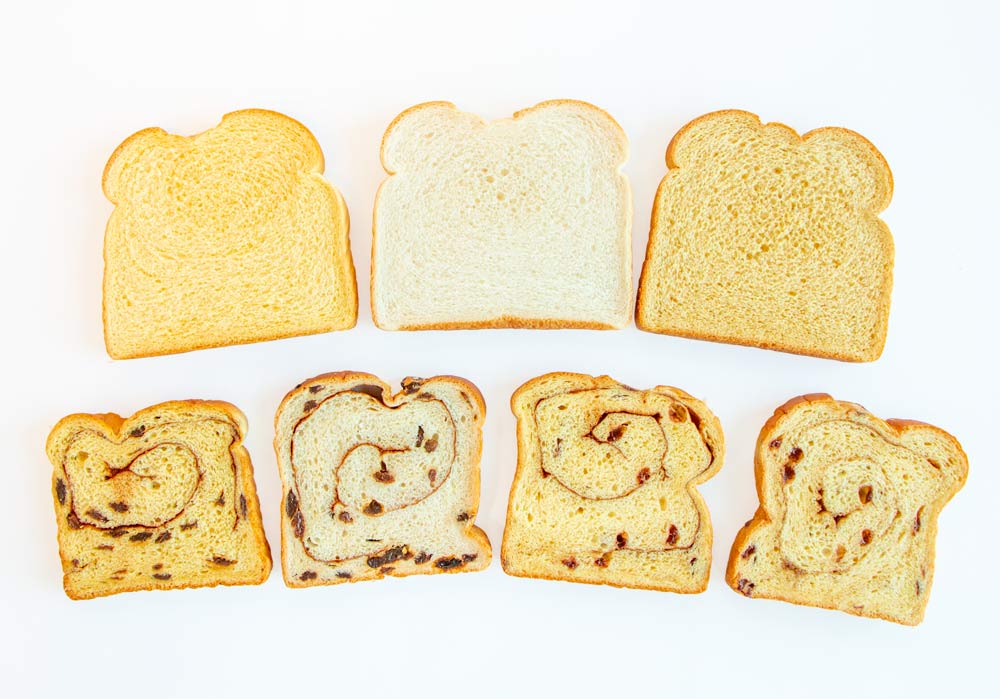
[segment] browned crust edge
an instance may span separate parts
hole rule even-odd
[[[844,352],[827,352],[796,346],[776,340],[769,342],[753,342],[743,338],[711,333],[698,333],[674,328],[661,330],[651,328],[642,321],[647,271],[650,264],[650,255],[654,233],[658,229],[660,195],[671,170],[680,169],[674,158],[675,147],[691,127],[702,121],[722,115],[737,115],[753,117],[762,128],[769,126],[783,128],[803,143],[816,135],[826,132],[835,132],[850,135],[869,149],[883,165],[888,178],[888,187],[884,202],[872,210],[880,222],[892,257],[894,257],[894,243],[892,235],[887,226],[877,215],[887,208],[891,200],[894,184],[892,172],[884,156],[867,138],[852,130],[841,127],[822,127],[808,131],[800,136],[794,129],[780,122],[763,122],[757,114],[745,110],[733,109],[723,109],[704,114],[690,121],[675,133],[668,145],[665,157],[668,172],[657,187],[652,207],[650,229],[638,286],[634,315],[636,327],[642,331],[706,341],[752,347],[814,357],[850,362],[872,362],[878,360],[883,352],[888,332],[888,318],[890,309],[893,280],[893,267],[891,263],[883,281],[881,296],[883,302],[879,304],[879,321],[880,335],[868,354],[854,355]]]
[[[481,551],[477,559],[459,568],[451,569],[434,568],[384,573],[374,568],[372,574],[361,578],[323,580],[319,579],[304,581],[296,577],[287,569],[285,522],[281,517],[281,552],[282,574],[286,586],[293,588],[302,588],[379,580],[388,577],[400,578],[416,575],[452,574],[485,570],[492,562],[492,546],[485,531],[475,524],[480,502],[482,442],[481,432],[486,412],[485,400],[477,386],[467,379],[452,375],[440,375],[420,380],[424,383],[438,381],[452,383],[472,397],[477,405],[475,428],[481,430],[477,453],[471,467],[476,496],[466,527],[466,534]],[[324,373],[303,381],[285,395],[277,408],[274,421],[275,433],[273,444],[280,477],[282,482],[281,499],[283,505],[285,494],[293,485],[287,482],[283,471],[280,467],[281,447],[278,435],[279,423],[287,403],[299,393],[307,392],[312,385],[325,385],[331,382],[352,383],[356,381],[381,387],[385,405],[397,406],[408,400],[403,390],[393,393],[389,384],[373,374],[349,370]],[[412,377],[406,377],[402,383],[407,384]]]
[[[375,258],[378,202],[384,185],[395,173],[386,165],[385,146],[389,135],[401,120],[412,113],[430,107],[444,107],[459,111],[454,103],[447,101],[429,101],[412,106],[404,110],[395,117],[386,129],[380,143],[380,161],[386,175],[377,189],[373,205],[369,284],[369,302],[373,324],[381,330],[396,331],[481,329],[567,329],[618,330],[627,327],[627,321],[622,327],[591,321],[576,321],[561,319],[528,319],[506,315],[494,319],[482,321],[463,321],[409,325],[403,325],[398,328],[388,328],[378,317],[374,301]],[[598,111],[619,129],[626,152],[625,158],[619,168],[619,175],[626,177],[621,169],[628,154],[628,138],[620,124],[606,111],[586,101],[569,99],[555,99],[541,102],[531,107],[517,111],[510,117],[497,120],[519,119],[538,109],[561,105],[580,106]],[[629,218],[629,246],[632,238],[632,216]],[[476,115],[482,125],[491,122]]]
[[[247,428],[246,416],[234,405],[225,401],[190,399],[159,403],[142,409],[126,418],[114,413],[97,414],[75,413],[62,418],[51,430],[46,442],[46,452],[53,467],[52,482],[52,495],[58,530],[63,530],[60,506],[56,493],[57,470],[61,467],[51,449],[58,433],[72,422],[90,422],[96,430],[107,434],[117,442],[127,436],[133,424],[143,422],[149,414],[174,410],[203,410],[217,418],[220,412],[233,426],[238,437],[230,448],[247,502],[247,518],[263,563],[261,574],[257,579],[234,581],[220,580],[213,583],[183,584],[168,584],[164,581],[142,585],[132,585],[109,591],[101,591],[81,595],[71,594],[65,583],[67,575],[63,575],[64,591],[69,598],[75,600],[87,600],[129,592],[153,590],[160,591],[212,587],[262,584],[269,576],[273,564],[270,547],[265,534],[251,459],[243,443]],[[60,546],[59,553],[62,568],[66,569],[68,561]]]
[[[761,429],[755,448],[754,465],[755,484],[759,505],[752,518],[745,523],[737,533],[730,551],[725,577],[726,583],[739,594],[736,568],[739,556],[753,531],[761,524],[772,522],[763,506],[763,485],[765,476],[763,458],[767,444],[771,441],[771,435],[780,420],[802,404],[830,402],[842,406],[847,406],[875,417],[861,405],[845,401],[839,401],[825,393],[812,393],[793,397],[777,408]],[[908,626],[915,626],[921,623],[930,595],[925,598],[918,618],[911,622],[876,613],[860,613],[853,610],[843,609],[833,604],[806,604],[782,595],[753,595],[757,599],[769,599],[798,605],[844,612],[855,616],[879,619]],[[900,437],[907,429],[932,429],[951,442],[962,455],[966,454],[957,439],[949,433],[933,425],[916,420],[891,418],[882,421]],[[931,561],[930,572],[934,571],[934,552],[940,511],[956,492],[963,487],[967,479],[967,470],[954,492],[941,503],[941,507],[934,514],[929,525],[933,527],[928,537],[928,544]]]
[[[350,329],[356,327],[359,307],[356,272],[350,245],[350,220],[348,208],[341,192],[328,180],[322,176],[325,170],[325,158],[321,147],[311,130],[294,118],[273,110],[250,108],[226,113],[216,125],[190,136],[172,135],[176,137],[192,140],[222,125],[226,120],[238,115],[255,114],[280,117],[290,121],[310,136],[318,157],[317,167],[313,172],[335,198],[342,213],[342,221],[344,244],[340,257],[344,263],[342,271],[344,279],[349,282],[349,289],[345,290],[353,297],[353,307],[347,324],[330,323],[314,330],[299,332],[262,333],[254,339],[198,343],[191,343],[188,347],[169,350],[131,353],[114,351],[111,346],[108,324],[106,295],[108,278],[107,234],[111,219],[110,214],[105,229],[105,242],[102,256],[104,268],[102,279],[102,323],[105,348],[111,358],[118,360],[179,354],[204,349],[249,344]],[[133,142],[149,134],[170,134],[160,127],[150,127],[134,133],[119,144],[109,158],[102,173],[102,190],[109,201],[117,208],[117,201],[111,196],[109,178],[113,163]]]
[[[695,504],[703,527],[708,559],[706,568],[707,573],[698,588],[680,589],[667,585],[626,584],[615,581],[600,581],[580,580],[539,573],[515,572],[509,564],[507,557],[508,538],[507,525],[512,517],[514,492],[528,466],[524,460],[524,451],[520,444],[521,431],[528,429],[519,410],[519,402],[523,393],[533,388],[536,383],[553,378],[559,378],[590,383],[590,388],[617,387],[636,390],[606,375],[596,377],[586,374],[556,371],[544,374],[528,380],[516,389],[510,398],[510,407],[517,420],[517,463],[509,494],[504,532],[501,545],[501,566],[506,574],[516,577],[595,585],[603,585],[619,588],[649,590],[682,594],[699,594],[707,589],[711,571],[713,530],[710,513],[703,497],[695,487],[708,481],[721,470],[725,457],[724,435],[720,421],[704,402],[683,390],[672,386],[660,385],[648,390],[658,392],[673,392],[679,397],[693,401],[705,407],[706,414],[698,416],[710,423],[720,438],[711,465],[690,481],[686,489]]]

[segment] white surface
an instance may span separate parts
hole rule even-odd
[[[572,687],[597,696],[714,695],[802,694],[814,697],[960,695],[991,693],[998,615],[996,412],[997,193],[997,6],[959,2],[872,7],[867,3],[743,3],[706,9],[693,2],[551,7],[535,2],[310,6],[281,2],[211,6],[206,2],[97,8],[84,1],[42,12],[23,2],[6,7],[0,21],[5,149],[0,177],[5,313],[3,432],[3,573],[0,579],[0,693],[10,696],[168,696],[187,695],[308,696],[311,688],[328,695],[491,696],[523,691],[559,697]],[[724,423],[728,456],[721,473],[703,488],[717,533],[709,591],[686,596],[509,578],[495,561],[486,573],[413,578],[300,591],[285,589],[278,570],[260,587],[129,594],[86,603],[68,601],[61,588],[44,440],[53,422],[69,411],[132,411],[161,400],[186,397],[225,398],[245,410],[268,536],[277,555],[279,482],[271,445],[273,412],[287,389],[318,372],[352,368],[371,371],[395,382],[407,374],[457,373],[479,384],[488,402],[479,521],[498,550],[516,451],[508,397],[522,381],[551,369],[608,373],[633,386],[673,383],[708,401]],[[399,111],[422,100],[444,99],[493,118],[556,96],[589,100],[611,112],[630,136],[637,277],[645,245],[649,210],[669,139],[687,120],[712,109],[740,106],[803,131],[826,124],[853,127],[878,144],[895,173],[896,197],[884,217],[895,234],[897,259],[888,344],[880,362],[861,366],[628,331],[384,333],[370,324],[367,287],[372,200],[382,175],[377,152],[382,131]],[[359,326],[353,331],[160,358],[112,362],[103,351],[100,316],[101,240],[110,206],[99,190],[104,161],[124,136],[152,124],[189,134],[214,125],[225,111],[256,106],[284,111],[310,126],[325,150],[328,176],[344,193],[353,221],[352,242],[361,291]],[[880,416],[918,418],[955,432],[970,455],[971,478],[941,516],[936,576],[925,624],[915,629],[777,602],[746,600],[728,589],[722,578],[731,538],[756,505],[750,459],[756,432],[775,407],[793,395],[819,390],[862,403]]]

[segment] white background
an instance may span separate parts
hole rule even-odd
[[[388,695],[439,696],[564,695],[573,688],[593,696],[715,695],[902,696],[992,694],[997,645],[1000,507],[996,438],[997,310],[998,15],[995,3],[745,3],[708,7],[695,2],[558,4],[540,2],[361,3],[238,2],[223,6],[202,2],[5,5],[0,16],[4,146],[0,170],[4,315],[0,559],[0,694],[82,696],[233,696]],[[480,523],[498,551],[516,455],[509,394],[526,379],[554,369],[609,374],[633,386],[676,384],[708,402],[725,425],[728,456],[721,473],[703,488],[715,526],[714,563],[707,593],[689,596],[510,578],[495,560],[488,571],[290,591],[277,568],[263,586],[125,595],[73,603],[62,592],[44,438],[66,412],[128,413],[162,400],[191,397],[226,399],[245,410],[267,532],[278,564],[279,480],[271,447],[273,411],[286,391],[306,377],[343,368],[372,371],[395,384],[405,375],[459,374],[477,383],[487,400]],[[382,332],[371,325],[367,285],[372,200],[382,176],[377,150],[383,130],[399,111],[421,101],[445,99],[491,119],[558,96],[588,100],[611,112],[630,137],[636,279],[646,243],[650,207],[670,137],[688,120],[710,110],[737,106],[804,131],[827,124],[854,128],[876,143],[894,170],[896,190],[886,218],[897,248],[892,314],[885,354],[876,364],[854,365],[637,332],[542,331]],[[351,212],[353,257],[359,273],[360,320],[353,331],[116,363],[103,350],[100,311],[102,231],[111,208],[99,189],[104,162],[123,137],[150,125],[185,134],[209,128],[227,111],[247,107],[278,109],[306,123],[324,148],[329,179],[342,190]],[[971,477],[940,518],[936,577],[926,619],[917,629],[782,603],[744,599],[725,586],[723,574],[731,538],[756,507],[751,454],[757,431],[778,404],[812,390],[863,403],[879,416],[921,419],[954,432],[969,453]]]

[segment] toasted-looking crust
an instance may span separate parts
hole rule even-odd
[[[144,409],[125,419],[116,414],[74,414],[61,419],[49,434],[45,450],[53,467],[52,485],[66,595],[74,599],[86,599],[129,591],[263,583],[271,570],[270,550],[264,533],[250,458],[242,443],[247,428],[245,416],[233,405],[219,401],[186,400],[162,403]]]
[[[485,532],[474,525],[479,499],[479,464],[485,403],[479,390],[467,380],[452,376],[403,379],[401,392],[393,395],[388,385],[373,374],[347,371],[324,374],[303,382],[286,395],[276,413],[274,442],[282,483],[282,566],[285,583],[292,588],[423,574],[468,572],[486,569],[491,561],[491,547]],[[319,492],[315,486],[320,478],[333,484],[332,490]]]
[[[381,143],[380,158],[388,177],[379,185],[373,211],[370,286],[373,323],[380,328],[390,330],[438,330],[516,328],[535,329],[558,329],[573,328],[605,330],[623,328],[631,314],[631,195],[628,181],[620,169],[627,157],[628,140],[620,125],[605,111],[591,104],[576,100],[558,99],[546,101],[514,113],[512,117],[491,122],[474,115],[460,111],[451,102],[437,101],[418,104],[403,111],[387,127]],[[379,212],[389,181],[401,171],[389,153],[388,143],[401,124],[410,118],[442,110],[453,112],[455,120],[470,120],[475,128],[482,128],[516,122],[536,113],[563,107],[598,115],[605,128],[605,137],[614,144],[608,147],[621,154],[614,175],[624,190],[624,224],[613,245],[621,247],[622,261],[619,281],[627,287],[621,306],[623,312],[612,318],[606,313],[589,312],[592,317],[557,317],[561,309],[554,304],[541,315],[502,311],[495,313],[485,313],[486,318],[446,319],[411,322],[388,318],[379,311],[378,277],[385,272],[379,269],[379,259],[387,256],[380,253],[379,242],[385,235],[379,231]],[[481,216],[490,217],[489,207],[480,207],[477,199]],[[475,280],[482,275],[472,272],[470,278]],[[580,255],[594,254],[581,248]],[[550,270],[549,274],[558,274],[559,270]],[[399,279],[389,278],[388,285]],[[536,186],[529,185],[528,189],[539,190]],[[508,173],[503,168],[501,179]],[[547,205],[543,202],[540,211]],[[456,230],[456,235],[464,232]],[[488,179],[493,182],[492,174]]]
[[[708,509],[695,487],[716,475],[725,457],[721,424],[705,404],[679,389],[663,386],[640,392],[608,378],[556,371],[528,381],[515,392],[510,403],[517,420],[518,463],[511,489],[501,559],[505,572],[518,576],[688,593],[702,592],[707,585],[711,563],[712,530]]]
[[[931,589],[938,513],[965,482],[969,463],[959,443],[951,435],[934,426],[910,420],[881,420],[855,404],[835,400],[825,393],[795,397],[777,409],[760,432],[755,454],[755,476],[760,508],[736,536],[728,561],[726,583],[744,596],[768,598],[916,626],[922,620]]]
[[[217,126],[190,137],[169,134],[159,128],[144,129],[127,138],[110,156],[102,177],[103,192],[116,207],[108,221],[105,236],[102,316],[107,351],[115,359],[152,356],[346,329],[356,324],[358,302],[355,273],[349,245],[349,215],[342,195],[323,177],[324,157],[315,136],[297,120],[269,110],[247,109],[226,114]]]
[[[693,119],[672,138],[666,154],[668,172],[657,189],[635,311],[636,326],[647,331],[849,361],[874,361],[880,356],[886,339],[891,294],[894,247],[890,230],[878,216],[892,200],[893,178],[886,160],[873,144],[856,132],[835,126],[816,129],[799,136],[791,127],[775,122],[762,124],[757,115],[739,110],[722,110]],[[687,153],[710,141],[716,145],[710,153]],[[815,160],[803,158],[807,147]]]

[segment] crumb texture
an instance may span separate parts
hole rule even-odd
[[[312,133],[291,118],[264,110],[246,110],[227,114],[218,126],[192,137],[169,134],[155,127],[130,136],[112,155],[104,172],[104,193],[115,205],[105,233],[104,315],[106,345],[112,358],[138,357],[350,328],[355,324],[357,312],[356,284],[348,240],[348,213],[340,194],[323,178],[323,155]]]
[[[892,175],[882,155],[862,136],[842,128],[822,128],[801,136],[783,124],[762,124],[754,114],[727,110],[703,116],[686,125],[674,138],[667,152],[668,171],[655,197],[651,229],[638,297],[636,319],[640,329],[853,361],[872,361],[880,357],[887,331],[894,251],[891,233],[878,214],[888,206],[892,193]]]
[[[513,395],[512,407],[518,421],[518,465],[511,492],[502,553],[503,568],[512,575],[685,592],[700,592],[706,588],[711,564],[711,526],[708,511],[695,486],[708,480],[720,469],[724,455],[723,433],[717,419],[704,404],[679,389],[663,386],[641,392],[607,378],[557,372],[530,380]]]
[[[282,561],[286,584],[299,587],[426,573],[478,571],[488,566],[491,556],[489,540],[474,523],[478,507],[481,428],[485,410],[479,391],[471,383],[452,377],[404,380],[402,391],[394,396],[387,385],[371,374],[344,372],[307,380],[287,396],[277,413],[275,446],[283,485],[282,516]]]
[[[389,126],[382,143],[382,163],[390,176],[382,183],[375,204],[372,273],[372,309],[376,325],[385,329],[488,327],[577,327],[620,328],[628,323],[632,306],[631,263],[631,192],[621,168],[627,157],[627,140],[621,128],[604,111],[583,102],[562,100],[543,103],[504,119],[488,123],[447,103],[427,103],[405,111]]]
[[[186,401],[154,405],[124,420],[116,415],[73,415],[61,420],[50,434],[46,451],[54,467],[53,486],[65,590],[72,599],[84,599],[128,591],[262,583],[271,569],[270,552],[264,534],[250,459],[242,444],[246,427],[245,418],[233,405],[216,402]]]
[[[756,475],[761,504],[756,516],[739,532],[730,555],[726,581],[737,591],[749,597],[761,597],[823,607],[915,626],[923,619],[932,580],[938,515],[946,503],[963,486],[968,470],[967,458],[956,440],[935,426],[903,421],[883,421],[854,404],[836,401],[824,394],[795,399],[778,410],[761,432],[756,451]]]

